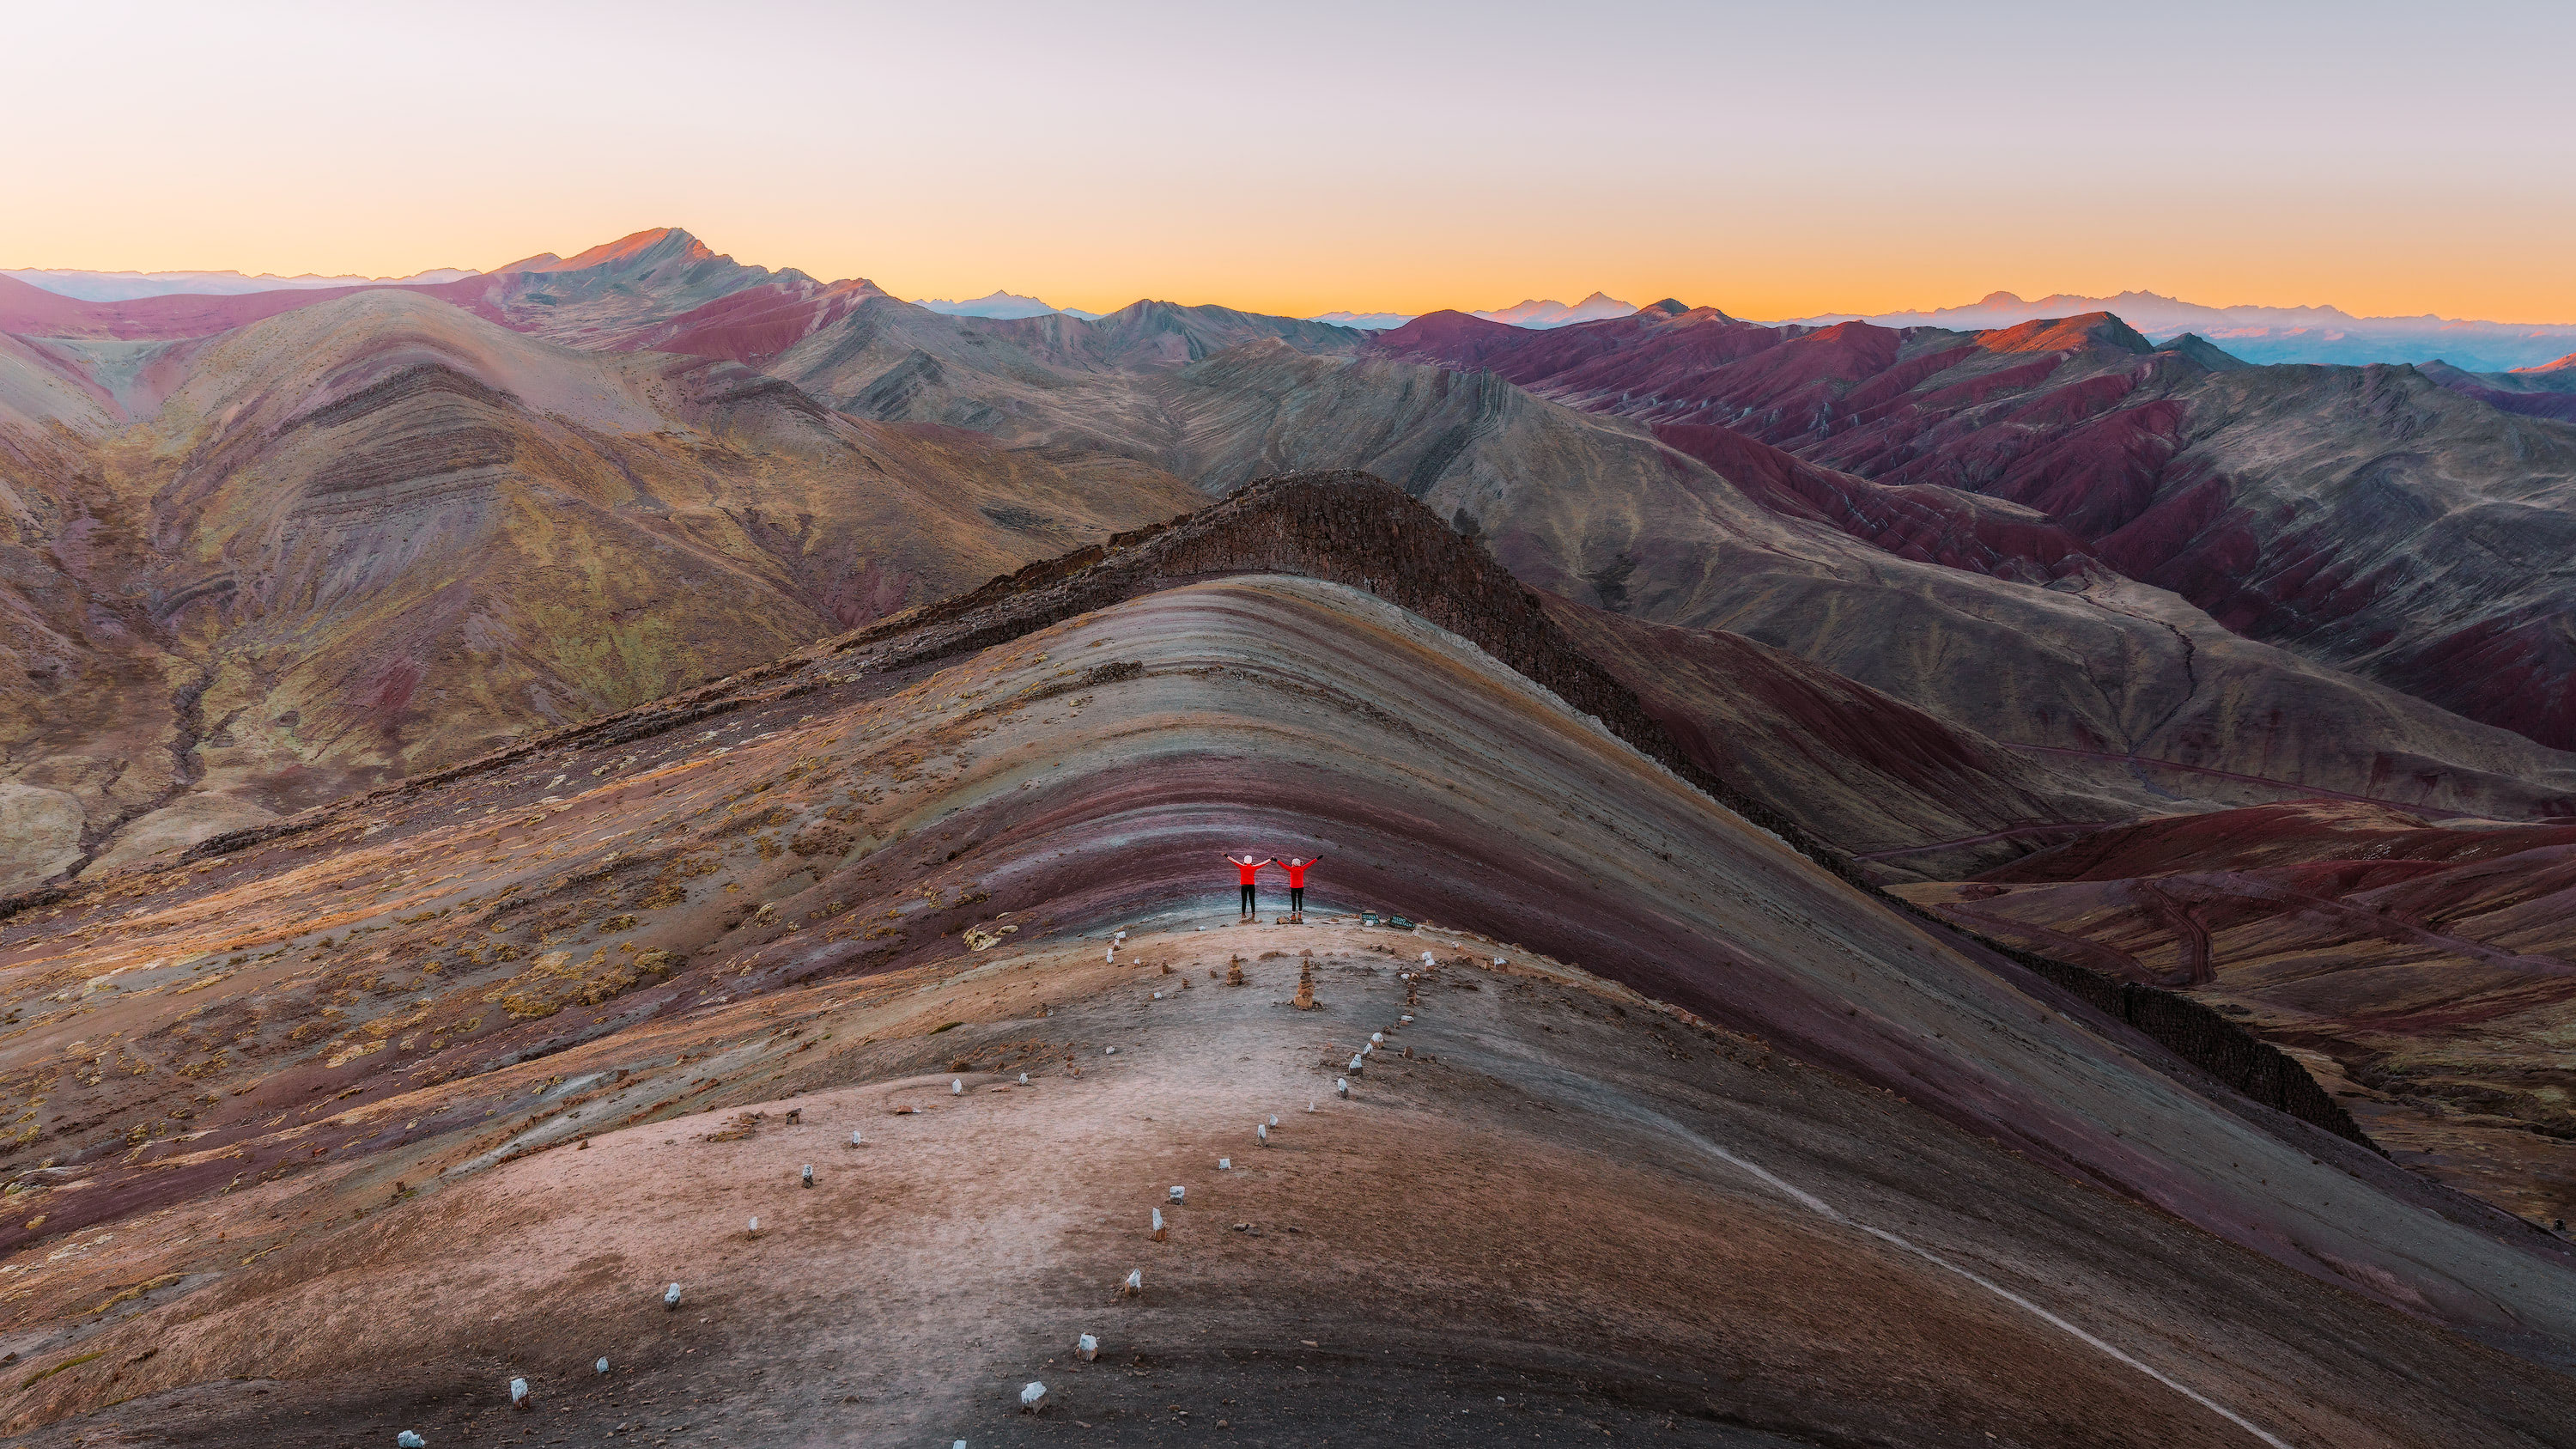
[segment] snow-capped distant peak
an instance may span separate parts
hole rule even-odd
[[[928,310],[948,315],[998,319],[1013,319],[1048,315],[1067,310],[1054,307],[1035,297],[1017,295],[999,289],[986,296],[964,301],[941,299],[919,299],[916,304]],[[1069,313],[1080,316],[1096,314]]]
[[[1340,310],[1312,316],[1306,320],[1365,330],[1391,330],[1411,322],[1417,314],[1384,312],[1362,313]]]
[[[235,271],[199,271],[115,272],[53,268],[0,270],[0,274],[62,296],[92,302],[115,302],[172,294],[236,295],[279,290],[329,288],[372,285],[434,285],[480,274],[472,269],[443,268],[398,278],[313,275],[282,276],[271,273],[248,275]]]
[[[1570,306],[1554,299],[1529,299],[1510,307],[1488,311],[1476,311],[1473,315],[1484,319],[1532,329],[1561,327],[1577,323],[1632,315],[1639,309],[1633,304],[1613,299],[1598,290]]]

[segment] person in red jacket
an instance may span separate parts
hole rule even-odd
[[[1320,861],[1319,857],[1303,858],[1291,857],[1281,863],[1289,877],[1292,919],[1302,923],[1302,913],[1305,872]]]
[[[1237,867],[1241,894],[1241,919],[1248,920],[1254,916],[1256,909],[1255,883],[1258,870],[1265,866],[1276,864],[1275,860],[1265,859],[1257,861],[1247,853],[1244,857],[1224,856],[1228,861]]]

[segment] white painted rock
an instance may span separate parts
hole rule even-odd
[[[1026,1072],[1021,1072],[1018,1077],[1018,1084],[1026,1085],[1030,1082]]]
[[[963,1090],[962,1079],[952,1078],[952,1095],[962,1095]]]
[[[595,1361],[594,1369],[596,1373],[604,1375],[609,1371],[609,1360],[604,1356]]]
[[[1046,1386],[1041,1382],[1032,1381],[1024,1387],[1020,1395],[1024,1410],[1034,1411],[1041,1407],[1047,1393]]]
[[[416,1432],[409,1430],[399,1431],[396,1439],[397,1449],[426,1449],[426,1441]]]
[[[861,1131],[855,1130],[851,1133],[850,1146],[857,1147],[863,1145],[863,1135]]]
[[[1336,1094],[1343,1097],[1348,1097],[1348,1085],[1346,1080],[1337,1078],[1335,1085]]]
[[[509,1394],[514,1407],[523,1407],[528,1399],[530,1391],[527,1382],[524,1378],[513,1378],[509,1385]]]
[[[677,1282],[673,1282],[668,1285],[662,1299],[667,1309],[676,1309],[681,1300],[681,1285]]]
[[[1077,1337],[1077,1355],[1086,1361],[1095,1361],[1098,1351],[1098,1340],[1093,1334],[1086,1332]]]
[[[1269,1142],[1269,1135],[1267,1124],[1256,1124],[1256,1132],[1258,1140],[1265,1145]]]
[[[1185,1186],[1175,1185],[1169,1188],[1168,1200],[1175,1204],[1181,1204],[1185,1198]]]
[[[803,1166],[801,1177],[801,1182],[804,1187],[810,1188],[814,1185],[815,1176],[813,1166],[809,1164]]]
[[[1231,1170],[1231,1165],[1230,1158],[1220,1157],[1218,1165],[1221,1170]]]

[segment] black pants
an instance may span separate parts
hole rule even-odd
[[[1256,909],[1255,886],[1248,884],[1241,886],[1241,913],[1246,914],[1252,914]]]
[[[1289,891],[1290,897],[1290,909],[1292,914],[1302,914],[1302,908],[1303,888],[1299,886],[1292,886]]]

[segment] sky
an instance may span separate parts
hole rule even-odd
[[[2353,312],[2576,324],[2575,4],[2510,1],[2475,5],[1868,3],[1088,4],[734,3],[43,5],[0,8],[0,131],[10,146],[0,202],[0,266],[395,274],[570,252],[650,226],[681,225],[741,261],[872,280],[904,297],[973,297],[1000,288],[1101,311],[1147,296],[1284,313],[1495,307],[1530,297],[1678,298],[1757,318],[1959,305],[1990,292],[2108,294],[2137,287],[2208,304],[2332,304]]]

